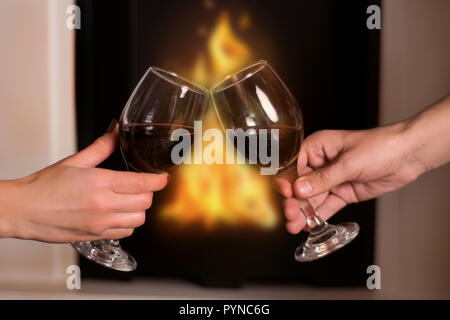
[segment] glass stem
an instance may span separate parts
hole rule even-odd
[[[310,230],[310,233],[314,234],[319,233],[327,227],[327,223],[320,218],[313,208],[308,200],[304,199],[296,198],[305,217],[308,226]],[[289,183],[293,184],[298,177],[296,161],[289,166],[278,173],[278,176],[283,179],[288,181]]]
[[[304,215],[311,234],[313,234],[318,233],[322,231],[327,227],[327,223],[320,218],[313,208],[308,200],[302,199],[297,199],[297,200]]]

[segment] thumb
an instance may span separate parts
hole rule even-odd
[[[341,160],[322,168],[315,170],[309,174],[299,178],[295,181],[293,186],[293,190],[296,196],[300,198],[307,198],[321,194],[328,191],[334,187],[341,184],[348,180],[348,175],[342,167]]]
[[[87,147],[79,152],[67,158],[62,161],[64,165],[70,165],[80,167],[94,167],[96,166],[105,160],[113,153],[117,146],[118,142],[118,124],[116,120],[112,120],[106,131],[104,135],[100,137]]]

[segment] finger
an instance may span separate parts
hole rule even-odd
[[[129,236],[133,233],[134,229],[132,228],[127,228],[107,229],[104,233],[100,234],[94,234],[84,231],[76,230],[62,227],[47,226],[45,225],[33,226],[34,231],[29,234],[26,239],[30,240],[34,240],[41,241],[49,243],[66,243],[82,241],[86,241],[108,239],[120,239]]]
[[[114,240],[120,239],[131,236],[133,234],[134,230],[133,228],[117,228],[115,229],[109,229],[103,233],[101,234],[91,234],[87,233],[83,234],[75,235],[75,237],[72,241],[88,241],[99,240],[116,239]]]
[[[129,194],[144,193],[149,192],[158,191],[162,189],[167,185],[169,174],[167,173],[158,174],[146,173],[126,172],[114,171],[110,171],[110,178],[111,188],[114,192],[122,194]]]
[[[296,220],[287,222],[286,225],[286,229],[289,233],[293,234],[297,234],[304,229],[306,225],[306,221],[303,215],[299,215],[299,218]]]
[[[327,166],[316,170],[309,174],[305,176],[301,177],[294,182],[293,189],[295,196],[301,198],[308,198],[328,191],[334,187],[346,181],[349,177],[350,173],[346,171],[344,166],[342,165],[342,161],[338,161]]]
[[[279,177],[274,177],[272,181],[273,181],[273,185],[276,190],[284,197],[287,198],[291,198],[293,195],[291,184],[287,181]]]
[[[314,170],[311,167],[307,166],[305,167],[299,171],[298,172],[298,177],[301,177],[306,175],[312,172]]]
[[[116,240],[131,236],[133,234],[134,230],[133,228],[118,228],[116,229],[110,229],[106,231],[106,232],[102,234],[97,236],[93,236],[94,238],[89,240],[95,240],[114,239]],[[87,240],[82,240],[85,241]]]
[[[297,199],[294,198],[290,198],[283,201],[284,211],[285,216],[288,221],[296,221],[302,213],[301,213],[299,204]]]
[[[94,167],[96,166],[105,160],[113,153],[116,148],[118,144],[118,125],[117,121],[113,120],[108,128],[107,132],[96,140],[90,145],[81,151],[72,156],[67,158],[62,161],[63,164],[70,165],[87,168],[88,167]]]
[[[319,195],[308,198],[308,202],[310,203],[313,208],[317,208],[318,206],[322,204],[327,197],[329,193],[330,192],[324,192],[326,193],[319,194]],[[302,199],[299,200],[302,201]]]
[[[286,208],[285,213],[286,217],[290,219],[286,224],[286,228],[289,233],[294,234],[298,233],[307,227],[306,223],[306,219],[302,208],[304,205],[300,202],[304,202],[308,200],[303,200],[294,198],[290,198],[293,199],[286,203]]]
[[[316,132],[306,138],[302,146],[307,154],[307,166],[314,168],[320,168],[324,166],[328,163],[336,158],[344,148],[343,137],[345,132],[341,130],[322,130],[317,132]]]
[[[305,139],[305,141],[302,145],[298,156],[297,165],[297,171],[299,176],[301,176],[300,173],[302,173],[305,168],[307,168],[308,162],[308,147],[306,141]]]
[[[296,234],[303,230],[309,231],[306,221],[304,213],[300,204],[300,201],[307,201],[293,198],[289,199],[285,200],[285,215],[287,220],[286,227],[287,231],[292,234]],[[321,219],[325,221],[327,220],[346,205],[346,202],[341,199],[335,195],[329,194],[323,202],[316,208],[314,210]]]
[[[348,204],[351,203],[355,203],[361,201],[357,195],[357,190],[360,189],[360,194],[367,190],[368,183],[360,183],[354,182],[350,183],[349,182],[338,185],[330,190],[334,195],[335,195],[344,201]],[[362,200],[366,200],[368,199],[364,199]]]
[[[290,198],[283,201],[283,204],[285,216],[288,221],[293,221],[297,219],[298,219],[299,215],[303,215],[303,213],[301,209],[302,207],[299,202],[304,200],[294,198]],[[325,200],[328,196],[328,193],[324,193],[315,197],[313,197],[309,199],[308,200],[313,208],[319,207]]]
[[[328,196],[322,204],[315,209],[316,212],[322,219],[327,220],[347,205],[348,204],[344,200],[337,196],[333,194],[329,194]]]
[[[121,194],[116,196],[111,199],[108,205],[109,209],[116,213],[124,212],[129,213],[136,212],[145,211],[151,207],[152,203],[153,193],[149,192],[150,193],[134,194]]]
[[[142,212],[132,212],[118,213],[114,213],[109,223],[109,228],[112,229],[118,229],[116,228],[123,229],[136,228],[144,224],[145,223],[146,215],[145,211],[140,211]]]

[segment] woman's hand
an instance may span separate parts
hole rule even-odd
[[[80,152],[42,170],[22,179],[0,182],[0,237],[12,237],[58,243],[102,239],[118,239],[132,235],[133,229],[145,223],[145,211],[151,207],[153,192],[166,187],[168,174],[156,174],[113,171],[94,167],[109,157],[117,146],[118,134],[118,124],[114,121],[107,132],[88,147]]]

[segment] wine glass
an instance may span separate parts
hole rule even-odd
[[[182,135],[192,135],[194,130],[194,121],[201,119],[207,108],[210,95],[208,90],[183,78],[172,72],[156,67],[150,67],[138,84],[124,108],[119,121],[120,127],[119,132],[120,148],[128,170],[139,172],[159,173],[168,171],[176,165],[172,160],[172,149],[179,141]],[[118,240],[94,240],[96,241],[78,242],[71,244],[78,252],[89,259],[102,265],[120,271],[132,271],[136,269],[137,264],[134,258],[121,248]]]
[[[258,134],[257,130],[264,128],[272,136],[271,141],[266,137],[260,139],[267,139],[266,145],[277,143],[279,152],[278,157],[278,176],[292,182],[292,172],[296,172],[296,161],[303,138],[303,121],[300,108],[289,90],[281,79],[266,61],[259,61],[232,75],[227,76],[225,80],[215,86],[211,89],[214,106],[221,124],[223,128],[240,129],[244,130],[247,136],[245,152],[251,153],[251,149],[248,145],[251,134]],[[345,223],[337,225],[331,225],[321,219],[307,200],[297,199],[304,215],[310,231],[308,238],[296,250],[294,256],[297,261],[311,261],[322,257],[346,245],[356,237],[359,231],[358,223]],[[258,165],[263,167],[268,165],[258,162]]]

